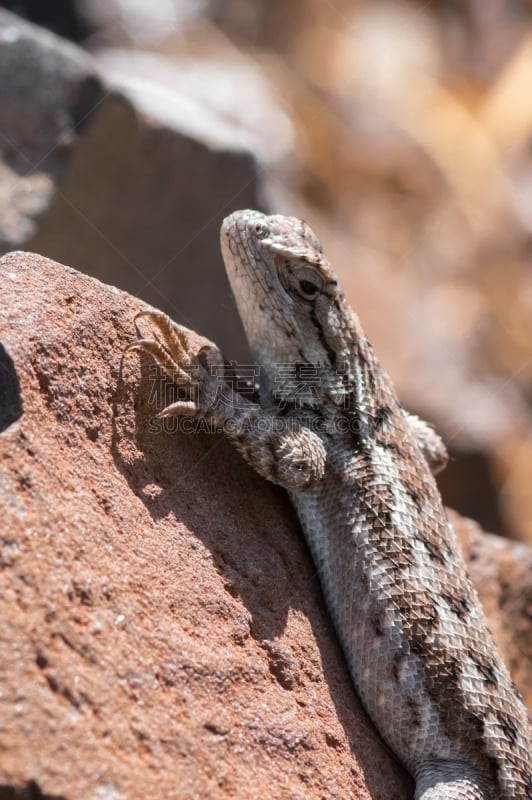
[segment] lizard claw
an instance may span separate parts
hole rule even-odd
[[[154,328],[153,338],[142,337],[132,342],[124,349],[124,354],[129,351],[145,352],[150,354],[165,376],[182,390],[182,397],[164,408],[157,416],[161,418],[175,416],[192,416],[209,411],[215,399],[219,387],[215,369],[223,364],[223,357],[218,349],[205,339],[197,354],[193,352],[192,341],[188,331],[175,323],[165,313],[156,310],[139,312],[135,317],[135,325],[140,317],[148,317]]]
[[[186,401],[182,400],[171,404],[162,410],[157,416],[159,418],[165,418],[175,416],[193,416],[197,414],[199,410],[197,404],[193,401]]]
[[[172,354],[158,341],[154,339],[142,338],[131,343],[125,348],[124,353],[129,351],[146,352],[151,354],[157,364],[172,382],[187,385],[191,383],[191,377],[172,356]]]

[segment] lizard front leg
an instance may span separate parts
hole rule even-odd
[[[447,449],[443,441],[439,435],[430,424],[411,413],[403,410],[403,414],[412,431],[416,437],[419,446],[433,474],[436,474],[444,469],[447,465],[449,459]]]
[[[199,349],[194,347],[190,331],[171,321],[163,312],[149,311],[136,316],[149,318],[155,331],[155,337],[141,338],[131,343],[126,349],[148,352],[163,371],[183,392],[185,397],[167,406],[158,416],[165,417],[184,415],[203,419],[214,429],[224,432],[247,462],[263,477],[290,490],[302,489],[321,479],[325,470],[326,454],[324,445],[318,436],[292,418],[285,418],[269,412],[234,390],[229,381],[224,378],[224,359],[219,349],[206,339],[201,339]]]

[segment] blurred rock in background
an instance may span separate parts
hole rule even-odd
[[[0,86],[0,114],[3,121],[12,85],[21,86],[21,75],[35,77],[36,97],[31,101],[31,79],[23,88],[33,115],[1,133],[0,234],[4,247],[33,248],[139,295],[218,341],[230,357],[245,359],[247,352],[220,260],[217,241],[219,221],[233,208],[255,205],[305,217],[319,233],[349,297],[408,408],[434,422],[447,441],[453,458],[440,483],[446,502],[480,521],[487,529],[532,541],[532,146],[532,32],[530,3],[498,0],[419,2],[280,0],[163,0],[149,5],[131,0],[81,0],[70,8],[87,32],[82,49],[67,57],[79,65],[59,82],[41,34],[24,32],[27,47],[12,59],[18,26],[2,17],[0,63],[9,65],[11,78]],[[28,129],[49,132],[51,151],[20,160]],[[38,4],[41,21],[60,31],[51,2]],[[50,96],[55,123],[50,128],[43,98]]]
[[[93,59],[86,52],[0,10],[0,67],[11,78],[0,87],[0,114],[4,122],[1,133],[0,236],[3,251],[19,248],[34,250],[130,291],[190,326],[219,341],[240,360],[249,358],[219,252],[219,227],[224,216],[239,207],[260,207],[261,166],[285,151],[290,143],[291,127],[285,115],[276,108],[274,96],[259,69],[239,58],[222,70],[215,64],[186,58],[179,69],[161,56],[107,50]],[[248,112],[255,107],[255,120],[242,120],[241,97],[246,99]],[[212,103],[197,90],[198,79],[212,91]]]

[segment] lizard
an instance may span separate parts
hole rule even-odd
[[[243,457],[261,476],[286,488],[298,515],[355,688],[381,736],[415,779],[415,800],[526,800],[532,798],[532,741],[529,714],[495,646],[433,476],[448,460],[445,445],[431,426],[402,409],[389,375],[384,371],[346,299],[316,234],[299,218],[242,210],[228,216],[221,225],[221,253],[254,360],[260,369],[257,400],[236,392],[219,378],[224,359],[219,349],[204,338],[194,352],[189,331],[158,311],[145,311],[136,316],[148,316],[157,333],[132,342],[128,349],[148,352],[181,390],[181,395],[161,412],[159,416],[192,415],[227,434]]]

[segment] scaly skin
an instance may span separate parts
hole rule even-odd
[[[344,650],[355,687],[381,735],[415,778],[417,800],[530,800],[532,796],[531,731],[527,712],[492,641],[475,591],[466,572],[460,549],[447,520],[432,473],[446,462],[445,448],[429,426],[402,410],[390,380],[380,366],[325,257],[318,239],[303,221],[293,218],[240,210],[223,221],[221,240],[224,262],[254,358],[261,368],[258,404],[223,391],[211,368],[223,362],[217,347],[206,341],[198,353],[192,353],[186,331],[161,314],[150,314],[160,339],[141,339],[131,347],[149,351],[169,375],[191,389],[189,397],[166,408],[162,415],[197,414],[228,433],[238,450],[260,474],[286,488],[297,511],[319,573],[327,604]]]

